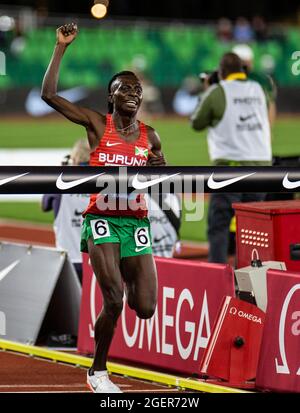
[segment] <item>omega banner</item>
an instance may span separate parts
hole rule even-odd
[[[257,374],[256,385],[258,388],[270,390],[290,392],[300,392],[300,312],[299,304],[300,300],[300,274],[275,270],[268,270],[267,275],[267,283],[268,303],[260,355]]]
[[[156,262],[158,274],[158,302],[156,311],[151,320],[142,320],[136,317],[135,313],[126,305],[119,320],[110,351],[111,357],[133,362],[141,363],[182,373],[192,374],[199,371],[200,360],[207,345],[215,319],[224,296],[234,296],[234,281],[232,268],[228,265],[173,259],[156,258]],[[78,340],[78,350],[82,353],[89,354],[94,352],[94,324],[102,303],[101,294],[89,263],[87,254],[83,254],[84,276]]]

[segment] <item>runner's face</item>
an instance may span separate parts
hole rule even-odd
[[[112,85],[112,92],[111,96],[114,107],[117,112],[126,114],[130,114],[131,116],[136,114],[141,104],[143,96],[142,86],[138,79],[132,76],[120,76]]]

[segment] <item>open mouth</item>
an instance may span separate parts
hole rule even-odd
[[[138,107],[138,103],[137,102],[133,100],[130,100],[125,102],[128,107],[136,109]]]

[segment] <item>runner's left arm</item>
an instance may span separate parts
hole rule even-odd
[[[149,158],[148,156],[147,166],[166,166],[166,161],[161,149],[161,141],[159,136],[157,132],[152,128],[148,126],[147,125],[148,139],[150,145]]]

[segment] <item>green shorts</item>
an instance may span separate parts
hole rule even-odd
[[[150,228],[150,223],[148,218],[139,219],[139,218],[128,216],[111,216],[87,214],[84,219],[81,234],[81,252],[88,252],[88,242],[89,238],[93,238],[94,245],[98,245],[106,243],[116,243],[120,244],[120,258],[149,254],[152,254],[152,242]]]

